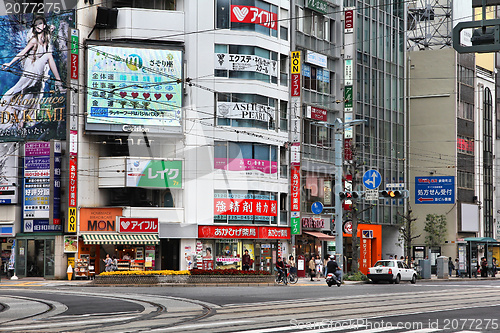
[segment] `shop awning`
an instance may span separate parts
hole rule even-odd
[[[335,236],[331,236],[323,233],[321,232],[308,231],[304,231],[304,233],[310,235],[319,239],[319,240],[328,241],[333,241],[335,240]]]
[[[483,244],[491,243],[489,244],[498,244],[499,242],[495,239],[491,237],[470,237],[463,239],[468,242],[473,242]]]
[[[157,234],[83,234],[83,239],[85,244],[107,244],[140,245],[151,245],[158,244],[160,240]]]

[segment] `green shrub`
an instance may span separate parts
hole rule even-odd
[[[367,276],[362,273],[358,271],[359,272],[353,273],[355,274],[350,274],[343,276],[343,280],[352,281],[367,281],[369,280]]]

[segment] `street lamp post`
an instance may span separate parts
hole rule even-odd
[[[335,189],[334,193],[335,199],[335,230],[331,227],[331,232],[336,234],[336,239],[335,243],[336,249],[336,260],[342,272],[343,272],[343,233],[342,226],[343,212],[342,201],[340,200],[339,193],[343,191],[342,186],[343,164],[343,138],[344,128],[348,126],[366,123],[366,120],[355,120],[344,123],[340,118],[336,118],[334,125],[334,140],[335,158],[334,162],[335,170]]]

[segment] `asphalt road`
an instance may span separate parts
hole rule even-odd
[[[413,284],[352,284],[329,288],[322,280],[314,284],[287,286],[223,287],[131,287],[42,286],[4,287],[0,289],[0,302],[5,308],[0,313],[0,331],[89,332],[243,332],[251,333],[326,332],[407,332],[418,333],[441,332],[500,332],[499,316],[500,310],[500,281],[492,280],[483,281],[466,279],[443,282],[431,281]]]

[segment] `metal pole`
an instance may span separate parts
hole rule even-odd
[[[342,201],[340,200],[339,193],[342,192],[342,169],[343,161],[342,157],[343,135],[343,125],[341,119],[337,118],[334,124],[334,138],[335,158],[334,162],[335,168],[335,189],[334,193],[335,201],[335,218],[336,248],[336,258],[340,269],[343,273],[343,233],[342,229],[343,215]]]

